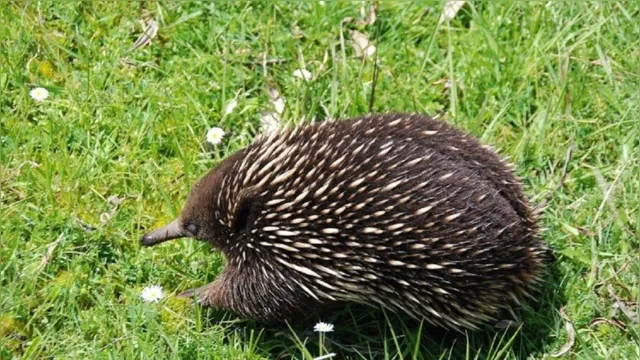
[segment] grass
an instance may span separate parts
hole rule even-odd
[[[99,1],[4,1],[0,3],[0,247],[0,358],[307,358],[334,351],[336,358],[496,359],[547,358],[563,346],[568,336],[559,309],[563,307],[575,329],[576,340],[566,357],[585,359],[638,359],[640,327],[618,308],[609,287],[631,311],[638,312],[639,289],[640,165],[640,5],[637,1],[472,1],[451,21],[438,26],[441,2],[380,1],[375,25],[341,24],[345,17],[359,18],[360,2],[263,2],[186,1],[113,2]],[[161,284],[166,291],[177,292],[212,281],[223,265],[223,258],[202,243],[177,241],[147,251],[136,242],[143,232],[176,216],[192,182],[222,159],[249,143],[260,130],[260,114],[270,109],[267,87],[276,87],[287,102],[281,122],[290,124],[387,111],[443,113],[446,120],[501,149],[516,165],[529,194],[539,203],[549,202],[544,214],[545,238],[556,250],[557,264],[543,293],[517,311],[522,327],[448,335],[397,315],[350,307],[323,318],[335,324],[337,331],[327,334],[321,348],[310,324],[292,324],[290,328],[265,326],[170,297],[157,304],[142,304],[139,291],[149,284]],[[358,29],[377,45],[378,75],[373,102],[374,59],[356,59],[348,30]],[[144,16],[158,19],[160,31],[150,46],[131,51]],[[204,135],[210,126],[220,126],[229,133],[224,143],[214,148],[205,146]],[[28,92],[39,85],[51,91],[48,100],[36,104]],[[301,67],[310,71],[315,79],[305,83],[291,74]],[[223,106],[236,97],[239,105],[228,115],[223,115]],[[563,171],[567,150],[573,146],[573,155]]]

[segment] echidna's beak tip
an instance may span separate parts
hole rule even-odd
[[[180,238],[184,236],[179,219],[177,219],[161,228],[152,231],[145,234],[140,240],[140,244],[143,246],[151,246],[156,245],[160,243],[174,239]]]

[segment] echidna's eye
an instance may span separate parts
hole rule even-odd
[[[185,231],[187,232],[189,236],[196,236],[198,232],[198,227],[195,223],[191,222],[188,222],[185,227]]]

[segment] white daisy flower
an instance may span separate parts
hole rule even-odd
[[[207,131],[206,138],[207,142],[208,142],[213,145],[217,145],[217,144],[221,143],[222,140],[225,134],[224,130],[219,127],[213,127]]]
[[[40,87],[36,88],[35,88],[30,91],[30,95],[35,101],[40,102],[44,101],[49,95],[49,93],[47,89]]]
[[[322,322],[318,322],[314,327],[314,331],[323,333],[326,332],[333,332],[334,330],[334,325],[329,323]]]
[[[312,74],[308,71],[305,69],[298,69],[294,71],[292,75],[295,77],[303,79],[307,81],[311,80],[312,78]]]
[[[161,286],[155,285],[145,287],[142,291],[141,294],[142,299],[146,302],[156,302],[156,303],[164,297],[164,294]]]

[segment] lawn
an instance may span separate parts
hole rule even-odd
[[[0,358],[125,358],[306,359],[335,352],[333,359],[459,359],[548,358],[561,351],[567,359],[636,359],[640,358],[638,307],[640,292],[640,1],[469,1],[451,21],[439,22],[444,3],[431,1],[380,1],[372,18],[371,5],[353,1],[147,1],[4,1],[0,5]],[[556,259],[545,288],[515,311],[517,319],[488,325],[482,332],[446,333],[393,313],[350,307],[289,326],[269,326],[175,298],[173,294],[213,281],[226,260],[205,244],[184,239],[147,249],[137,245],[141,234],[177,216],[192,183],[206,171],[243,146],[279,118],[280,126],[387,111],[435,114],[509,155],[534,202],[546,206],[542,219],[546,241],[555,249]],[[158,303],[144,303],[141,290],[156,283],[168,294]],[[156,21],[158,31],[148,45],[134,46],[145,26]],[[227,133],[219,145],[207,144],[205,135],[211,127],[220,127]],[[312,326],[320,319],[336,326],[321,342]],[[29,92],[41,86],[50,92],[44,101],[36,101]]]

